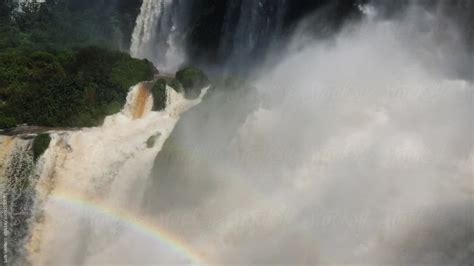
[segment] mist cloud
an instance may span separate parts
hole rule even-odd
[[[336,37],[324,41],[298,36],[288,50],[274,67],[262,69],[256,73],[255,89],[231,90],[217,90],[209,94],[202,104],[185,114],[157,158],[146,202],[146,210],[151,213],[170,230],[182,236],[215,263],[262,264],[318,264],[364,263],[378,265],[384,263],[458,265],[466,265],[473,260],[473,181],[472,83],[466,80],[464,68],[473,66],[465,59],[471,55],[459,41],[462,36],[453,25],[447,25],[447,31],[439,31],[432,26],[448,19],[419,7],[414,7],[388,20],[376,15],[346,26]]]

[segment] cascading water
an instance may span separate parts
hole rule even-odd
[[[37,182],[29,195],[34,195],[34,203],[11,202],[23,200],[15,191],[27,188],[22,182],[35,180],[31,176],[34,165],[30,149],[32,141],[8,137],[1,137],[0,169],[2,173],[1,185],[3,234],[2,241],[4,262],[9,262],[10,257],[16,258],[16,263],[31,263],[35,265],[87,265],[101,263],[123,263],[123,260],[113,262],[114,256],[109,256],[109,251],[117,255],[120,249],[131,249],[128,245],[134,241],[143,241],[150,244],[152,254],[160,257],[162,262],[188,263],[192,258],[183,253],[176,252],[165,246],[160,238],[151,238],[130,227],[130,224],[152,229],[152,224],[143,222],[147,219],[137,220],[140,215],[138,206],[142,199],[148,176],[153,164],[154,159],[173,129],[181,114],[200,102],[200,99],[189,101],[172,89],[167,88],[167,108],[160,112],[152,112],[153,99],[149,91],[149,83],[142,83],[132,88],[127,98],[127,102],[122,112],[106,118],[103,126],[75,131],[57,131],[51,132],[52,139],[49,147],[40,159],[34,172],[37,177]],[[26,206],[33,206],[32,215],[20,212]],[[17,254],[11,255],[8,250],[16,250]],[[13,249],[10,243],[14,243],[17,247]],[[30,221],[29,227],[25,221]]]
[[[108,117],[103,126],[71,132],[53,132],[50,147],[39,160],[34,175],[39,178],[36,186],[34,212],[25,246],[27,260],[36,265],[172,264],[205,263],[248,265],[278,264],[449,265],[470,265],[474,259],[473,189],[473,82],[456,77],[454,67],[467,56],[457,31],[446,22],[447,31],[442,33],[430,27],[446,21],[424,9],[410,9],[389,19],[379,18],[376,7],[360,6],[367,19],[350,25],[329,41],[309,40],[303,36],[295,36],[295,50],[281,56],[278,64],[255,74],[257,88],[229,88],[227,81],[203,100],[188,101],[168,87],[168,104],[164,112],[151,112],[152,100],[146,82],[133,88],[121,113]],[[137,21],[135,54],[148,50],[151,55],[162,20],[168,21],[178,1],[144,1],[140,17]],[[28,140],[1,137],[0,174],[7,169],[29,169],[32,163]],[[242,40],[244,54],[256,49],[259,37],[248,24],[257,27],[260,15],[249,15],[250,20],[237,23],[235,31],[250,34],[235,39]],[[12,229],[11,216],[17,214],[3,200],[3,260],[10,263],[12,239]],[[256,5],[270,2],[232,1],[234,10],[260,11]],[[2,179],[2,195],[16,195],[8,184]],[[28,162],[26,167],[4,168],[15,163],[13,158]],[[31,176],[31,172],[18,175],[9,170],[9,176]],[[164,31],[160,41],[169,40],[170,34]],[[472,69],[471,61],[461,67]],[[191,112],[183,112],[199,103]],[[234,54],[234,40],[229,40]]]
[[[252,0],[229,0],[228,6],[222,32],[222,36],[219,51],[220,56],[227,59],[229,64],[250,64],[254,63],[251,59],[265,54],[270,46],[275,43],[277,37],[281,32],[283,25],[283,20],[286,10],[287,0],[260,0],[256,1]]]
[[[281,32],[287,4],[287,0],[260,0],[256,1],[250,0],[228,0],[226,4],[226,11],[220,34],[220,39],[216,53],[219,58],[231,68],[246,68],[244,64],[251,65],[262,59],[270,47],[276,43],[277,38]],[[140,14],[137,19],[132,38],[131,55],[138,58],[147,58],[156,64],[159,69],[168,72],[175,70],[187,60],[187,47],[190,33],[199,34],[198,32],[193,32],[193,27],[190,23],[192,16],[191,11],[194,7],[190,1],[152,0],[145,0],[142,5]]]
[[[20,255],[18,251],[23,243],[22,241],[27,233],[27,224],[26,222],[30,215],[31,207],[34,196],[34,191],[31,183],[34,183],[33,172],[34,166],[32,150],[31,150],[33,138],[27,138],[4,136],[0,136],[0,197],[1,205],[0,217],[1,225],[0,248],[3,264],[8,264]]]
[[[34,0],[36,1],[30,0],[17,0],[17,3],[21,5],[21,4],[25,3],[29,3],[33,2],[42,3],[46,1],[47,0]]]
[[[144,0],[142,4],[140,13],[137,19],[134,31],[132,37],[132,42],[130,52],[132,56],[139,58],[146,58],[150,60],[161,70],[171,72],[177,69],[180,65],[186,61],[186,45],[188,26],[188,20],[191,14],[192,1],[180,0]]]
[[[30,0],[18,0],[16,1],[18,5],[18,11],[22,11],[22,5],[29,3],[43,3],[47,0],[34,0],[36,1]]]
[[[361,23],[353,23],[330,41],[310,41],[302,36],[295,37],[304,44],[282,57],[278,66],[260,71],[256,90],[245,90],[225,87],[209,96],[191,112],[185,114],[157,157],[146,201],[149,212],[167,219],[168,230],[178,232],[188,241],[202,239],[201,246],[220,265],[352,265],[469,265],[474,261],[473,186],[473,119],[472,115],[474,83],[452,77],[453,56],[468,55],[457,38],[455,28],[443,35],[426,26],[444,22],[441,18],[416,7],[391,20],[379,19],[375,7],[363,6],[366,17]]]

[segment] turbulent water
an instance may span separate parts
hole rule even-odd
[[[153,100],[145,82],[134,87],[129,94],[126,105],[121,113],[106,118],[103,126],[71,132],[51,132],[52,140],[49,148],[36,165],[36,179],[31,176],[33,165],[32,155],[30,150],[31,142],[11,137],[2,137],[1,169],[6,180],[2,179],[1,194],[4,199],[3,208],[20,207],[29,209],[28,215],[20,213],[15,208],[2,211],[4,232],[2,240],[5,250],[15,250],[17,254],[10,260],[21,264],[29,262],[35,265],[94,265],[98,263],[124,263],[119,257],[114,261],[115,254],[134,249],[127,246],[138,239],[141,244],[148,242],[151,246],[163,245],[162,240],[144,237],[137,233],[123,218],[127,215],[135,218],[141,215],[138,208],[143,196],[147,178],[153,165],[153,160],[172,130],[180,115],[201,100],[187,101],[183,96],[168,88],[168,101],[166,109],[161,112],[151,112]],[[20,190],[19,179],[35,182],[35,190],[26,195],[35,195],[31,202],[10,202],[16,200],[15,189]],[[166,247],[162,249],[172,255],[161,254],[162,261],[166,263],[166,256],[171,256],[179,262],[185,263],[190,259],[183,255],[173,255],[175,252]],[[16,223],[31,221],[21,226],[6,223]],[[4,261],[8,262],[9,253],[4,252]],[[11,243],[24,246],[8,247]],[[19,228],[24,235],[20,235]]]
[[[473,69],[472,54],[463,42],[463,31],[442,14],[415,5],[386,19],[375,6],[359,6],[365,19],[348,24],[330,40],[317,40],[296,33],[289,47],[271,61],[278,63],[253,73],[255,87],[220,85],[207,91],[206,97],[190,102],[168,87],[168,105],[163,112],[151,112],[153,100],[144,82],[131,89],[123,112],[107,118],[103,126],[71,132],[53,132],[51,145],[32,170],[31,140],[11,137],[0,137],[0,160],[3,226],[3,250],[17,250],[15,255],[4,251],[4,262],[19,257],[35,265],[162,264],[254,265],[275,264],[339,265],[344,264],[384,265],[471,265],[474,260],[474,186],[473,81],[466,73]],[[151,57],[173,69],[185,56],[169,57],[164,53],[184,47],[176,44],[183,31],[171,15],[188,10],[187,3],[164,1],[144,1],[135,31],[132,51],[136,56]],[[237,34],[232,34],[224,43],[247,53],[256,47],[259,38],[271,38],[273,29],[257,33],[251,31],[255,25],[274,20],[259,14],[270,1],[233,1],[227,15],[235,18],[238,9],[253,13],[235,25]],[[34,195],[34,206],[23,216],[8,206],[26,206],[12,203],[19,188],[16,176],[36,181],[34,190],[23,195]],[[264,12],[283,13],[283,1],[275,1]],[[26,167],[16,167],[23,161]],[[26,226],[24,217],[30,217]]]
[[[0,248],[3,264],[8,264],[20,255],[18,251],[21,249],[22,241],[27,235],[27,220],[30,216],[31,205],[34,198],[33,187],[29,184],[34,180],[33,171],[34,167],[32,149],[32,139],[28,138],[24,139],[5,136],[0,136],[0,195],[1,205],[0,217],[1,225]]]
[[[282,264],[337,265],[347,264],[378,265],[470,265],[474,260],[473,97],[474,87],[471,81],[458,78],[456,68],[472,69],[472,63],[458,59],[473,56],[464,47],[461,34],[450,20],[418,7],[410,8],[388,20],[378,16],[378,10],[371,6],[361,6],[365,20],[347,26],[330,41],[308,40],[307,36],[294,36],[294,48],[280,56],[280,63],[257,73],[256,90],[224,90],[213,93],[191,112],[184,115],[156,159],[151,188],[147,190],[146,209],[166,224],[166,228],[183,236],[199,250],[208,255],[210,263],[240,265]]]

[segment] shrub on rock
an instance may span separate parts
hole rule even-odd
[[[183,89],[181,83],[176,79],[174,79],[170,81],[169,80],[168,85],[172,88],[177,92],[180,93],[183,93]]]
[[[50,138],[49,134],[40,134],[34,139],[33,144],[33,155],[34,161],[38,161],[37,160],[48,148],[51,141],[51,136]]]
[[[7,116],[0,114],[0,129],[12,128],[15,127],[17,123],[16,122],[15,118]]]
[[[163,79],[158,79],[153,85],[151,89],[151,91],[153,98],[153,103],[154,101],[153,107],[153,111],[159,111],[165,109],[166,107],[167,96],[166,91],[166,81]]]
[[[185,95],[186,99],[195,99],[199,97],[202,89],[210,84],[209,80],[205,73],[199,69],[194,67],[186,67],[176,73],[176,79],[181,85]]]

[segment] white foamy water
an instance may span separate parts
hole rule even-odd
[[[99,263],[113,263],[116,254],[120,254],[118,247],[133,251],[134,243],[149,243],[151,255],[158,256],[160,249],[156,241],[145,237],[127,227],[123,218],[109,217],[114,215],[112,210],[139,215],[137,208],[141,200],[154,159],[173,129],[181,114],[200,102],[200,99],[192,101],[185,100],[183,96],[168,87],[168,105],[163,112],[152,112],[153,99],[140,83],[130,91],[125,108],[122,112],[106,118],[103,126],[85,129],[74,132],[56,132],[52,134],[52,141],[49,148],[42,157],[38,171],[40,177],[37,186],[36,213],[31,226],[31,236],[27,245],[29,261],[36,265],[89,265]],[[168,252],[160,261],[167,261],[167,256],[182,263],[183,255]],[[137,118],[135,110],[140,110],[141,115]],[[140,253],[146,250],[140,247]],[[124,263],[124,261],[115,261],[115,263]],[[132,254],[129,258],[133,260]]]
[[[33,166],[33,158],[31,150],[32,144],[32,139],[8,136],[0,136],[0,228],[2,229],[0,233],[0,249],[2,258],[1,261],[5,264],[9,264],[14,260],[13,251],[20,248],[21,243],[18,241],[24,231],[24,226],[23,222],[28,215],[28,209],[27,202],[32,193],[31,189],[28,185],[28,181],[31,177]]]
[[[38,195],[28,248],[30,261],[35,265],[180,264],[191,262],[187,255],[170,249],[150,234],[129,226],[129,217],[140,217],[141,203],[145,190],[149,206],[147,212],[189,243],[213,262],[222,265],[302,264],[317,265],[470,265],[474,259],[473,216],[474,189],[473,168],[473,100],[474,86],[471,79],[462,80],[456,68],[473,66],[459,59],[470,56],[459,41],[459,33],[440,17],[425,10],[409,10],[388,20],[378,17],[379,12],[366,6],[362,8],[367,18],[359,23],[351,24],[329,41],[309,40],[304,36],[295,36],[295,49],[278,55],[278,64],[257,74],[257,91],[216,91],[203,106],[185,118],[165,157],[156,157],[170,133],[182,113],[200,101],[189,102],[170,89],[168,108],[164,112],[152,113],[150,96],[138,86],[130,92],[124,112],[107,118],[103,126],[74,132],[55,132],[49,148],[40,161]],[[146,182],[154,161],[156,169],[156,182]],[[265,103],[255,110],[253,104],[242,100],[258,98]],[[445,25],[449,30],[441,32],[434,26]],[[151,136],[159,137],[154,145],[149,145]],[[144,1],[149,5],[171,1]]]
[[[175,0],[145,0],[142,4],[139,16],[137,18],[135,27],[132,36],[130,52],[132,56],[139,58],[146,58],[155,63],[159,69],[170,73],[177,70],[180,65],[186,61],[185,43],[187,27],[189,27],[187,23],[190,16],[191,1]]]
[[[424,10],[414,9],[389,20],[378,17],[376,10],[360,23],[351,24],[330,41],[308,40],[303,36],[295,36],[296,49],[277,55],[279,63],[261,71],[256,82],[258,93],[250,90],[248,98],[240,95],[225,99],[229,92],[218,92],[183,120],[189,123],[175,130],[173,147],[186,147],[186,152],[166,147],[156,164],[168,171],[155,170],[156,189],[166,185],[172,192],[182,188],[188,193],[167,193],[167,189],[161,189],[161,194],[149,196],[156,204],[156,215],[177,217],[167,225],[191,241],[201,239],[206,253],[221,265],[470,265],[474,257],[473,205],[474,200],[473,149],[473,82],[456,77],[453,67],[462,62],[455,59],[458,55],[470,56],[457,41],[455,28],[443,35],[430,26],[446,22]],[[253,108],[252,95],[259,97],[267,104],[248,115],[245,123],[235,126],[238,115]],[[175,160],[173,154],[186,153]]]

